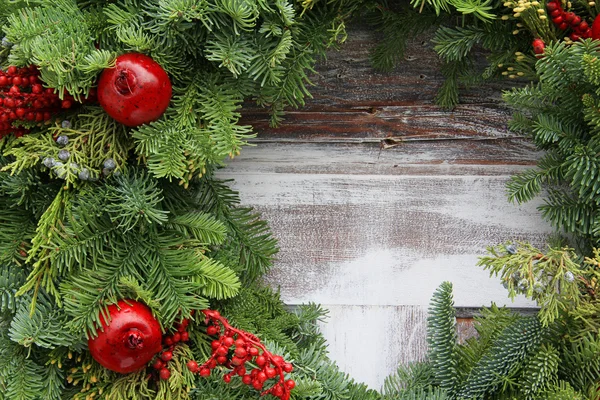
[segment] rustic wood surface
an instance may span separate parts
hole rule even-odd
[[[302,109],[289,111],[281,128],[268,128],[268,114],[263,110],[247,106],[243,123],[251,123],[257,131],[256,147],[247,148],[219,174],[222,178],[233,178],[244,204],[256,207],[270,223],[281,247],[277,263],[265,281],[281,290],[283,300],[292,305],[317,301],[330,310],[330,319],[321,328],[328,339],[332,358],[353,377],[379,390],[385,377],[403,363],[422,359],[426,352],[425,327],[429,298],[443,280],[453,281],[456,305],[468,309],[489,305],[491,301],[516,307],[533,306],[522,298],[511,304],[498,280],[475,265],[487,246],[511,240],[529,241],[541,246],[550,230],[535,210],[540,201],[522,205],[511,204],[506,200],[505,184],[509,176],[533,165],[539,154],[527,140],[507,131],[506,123],[511,112],[499,100],[501,85],[489,85],[463,92],[462,104],[450,113],[432,104],[442,80],[438,60],[427,38],[411,42],[403,64],[390,74],[375,72],[370,65],[368,52],[378,40],[375,34],[362,26],[351,29],[349,39],[339,52],[330,52],[326,61],[319,63],[312,90],[313,96]],[[461,320],[462,332],[472,331],[467,322]]]

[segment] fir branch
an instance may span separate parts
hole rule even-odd
[[[560,359],[558,350],[549,345],[543,345],[532,357],[527,360],[522,373],[522,377],[520,380],[520,391],[525,395],[525,399],[530,400],[538,399],[541,393],[547,391],[557,384],[558,366]]]
[[[399,398],[405,392],[409,391],[426,390],[434,384],[435,374],[431,364],[427,362],[415,362],[404,365],[400,365],[397,369],[395,373],[386,377],[384,383],[382,392],[384,399],[394,399]]]
[[[504,330],[496,342],[473,368],[464,384],[458,393],[458,397],[469,398],[480,398],[488,393],[493,393],[499,386],[509,372],[515,373],[515,367],[529,356],[533,350],[540,345],[543,331],[541,324],[536,318],[522,318],[512,324]]]
[[[456,325],[456,314],[453,306],[452,285],[450,282],[443,282],[433,295],[430,303],[427,327],[428,356],[434,376],[434,383],[445,390],[451,395],[455,392],[458,383],[456,379],[457,375],[457,361],[456,348],[457,344]]]
[[[37,304],[34,313],[31,315],[28,302],[22,302],[12,319],[9,333],[9,337],[15,342],[25,347],[30,347],[35,344],[37,346],[52,349],[61,346],[69,347],[75,344],[81,338],[64,329],[68,321],[67,315],[60,309],[55,307],[51,299],[41,293],[37,300]]]

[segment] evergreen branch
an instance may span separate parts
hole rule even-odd
[[[571,249],[567,248],[560,249],[550,248],[544,253],[529,244],[506,244],[488,248],[489,256],[480,258],[478,265],[482,266],[490,271],[490,275],[500,275],[504,285],[508,289],[510,298],[514,298],[518,294],[522,294],[536,301],[541,308],[538,315],[542,325],[547,326],[559,318],[561,314],[579,308],[582,303],[579,284],[575,277],[585,274],[576,260],[576,256]]]
[[[430,303],[427,327],[427,340],[429,348],[428,356],[434,376],[434,383],[452,395],[455,391],[458,384],[457,379],[457,359],[456,348],[457,344],[456,325],[456,314],[453,306],[452,285],[450,282],[443,282],[433,295]]]
[[[523,203],[531,200],[540,193],[544,184],[558,184],[563,178],[563,169],[562,160],[555,152],[551,151],[543,156],[538,162],[538,168],[533,169],[529,169],[521,173],[512,176],[506,186],[508,191],[508,197],[509,201],[514,202]]]
[[[40,347],[52,349],[61,346],[70,347],[80,339],[63,328],[67,325],[68,318],[61,309],[55,307],[47,296],[39,295],[36,308],[33,314],[30,314],[29,305],[22,301],[12,320],[9,335],[12,340],[25,347],[30,347],[34,344]]]
[[[43,382],[44,368],[24,356],[25,355],[12,353],[10,359],[7,372],[10,376],[6,385],[6,391],[5,393],[6,399],[15,400],[36,400],[42,397],[44,390]]]
[[[473,47],[483,39],[484,35],[483,29],[474,27],[463,28],[461,27],[451,28],[442,26],[437,30],[433,41],[435,44],[434,48],[440,57],[447,62],[459,61],[464,59],[471,51]]]
[[[195,211],[191,211],[184,214],[178,214],[171,217],[165,227],[171,229],[177,230],[186,236],[191,237],[203,244],[220,244],[226,239],[227,229],[223,223],[209,214]]]
[[[8,312],[15,313],[21,301],[16,295],[17,290],[20,288],[25,281],[25,274],[22,268],[19,268],[15,265],[0,263],[0,314],[4,314]]]
[[[424,390],[430,387],[434,384],[435,374],[431,364],[426,362],[416,362],[405,365],[400,365],[397,369],[395,373],[386,377],[384,383],[382,392],[384,399],[395,399],[400,397],[404,392],[411,391]]]
[[[241,286],[241,284],[235,272],[216,261],[205,257],[200,263],[201,275],[198,276],[195,281],[202,286],[202,293],[204,296],[220,300],[232,297],[236,295]]]
[[[553,347],[549,345],[542,345],[540,349],[531,357],[527,360],[523,368],[522,377],[520,381],[520,391],[525,395],[525,399],[532,400],[540,398],[540,394],[548,390],[557,384],[558,365],[560,361],[559,352]]]
[[[541,324],[536,318],[522,318],[507,327],[502,333],[496,342],[473,368],[464,384],[458,393],[458,398],[480,398],[486,394],[494,392],[509,372],[514,371],[515,367],[529,356],[533,350],[540,345],[543,331]]]

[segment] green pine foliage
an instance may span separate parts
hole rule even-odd
[[[428,322],[427,327],[427,341],[429,348],[428,356],[434,377],[434,383],[446,390],[448,394],[453,395],[456,389],[457,365],[456,342],[457,344],[456,323],[456,315],[452,298],[452,285],[448,282],[444,282],[435,292],[430,303]]]
[[[251,126],[241,124],[243,102],[253,101],[272,110],[273,124],[280,121],[285,108],[303,106],[311,83],[309,78],[316,60],[345,38],[345,20],[358,7],[325,1],[318,5],[287,0],[116,0],[0,1],[0,24],[5,38],[0,46],[0,66],[38,66],[43,84],[63,98],[68,94],[79,100],[90,99],[101,71],[112,66],[117,56],[135,51],[149,55],[167,71],[174,89],[169,108],[157,121],[134,128],[122,126],[91,101],[61,112],[47,124],[23,123],[31,131],[22,137],[6,136],[0,143],[0,399],[34,400],[91,399],[117,400],[256,399],[261,393],[235,379],[230,385],[223,382],[223,371],[217,367],[209,379],[193,375],[186,366],[188,360],[206,361],[212,348],[200,310],[213,307],[221,310],[233,324],[256,335],[269,349],[294,363],[295,399],[340,399],[377,400],[380,395],[347,377],[327,356],[326,343],[317,326],[327,312],[313,303],[289,312],[276,293],[259,285],[260,279],[270,268],[278,249],[267,223],[253,209],[241,206],[238,194],[214,175],[226,158],[236,157],[254,134]],[[121,299],[137,299],[150,307],[166,335],[181,318],[190,318],[190,342],[175,345],[169,380],[146,379],[151,368],[124,375],[109,371],[91,358],[86,340],[95,336],[102,320],[108,320],[107,307]]]

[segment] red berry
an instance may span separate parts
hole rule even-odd
[[[550,14],[551,17],[554,18],[558,17],[559,16],[563,15],[563,11],[561,10],[555,9],[557,10],[552,11]]]
[[[259,352],[257,348],[253,347],[251,347],[248,351],[250,355],[250,356],[255,357],[259,354]]]
[[[223,356],[218,356],[220,357],[216,357],[216,362],[220,364],[225,364],[227,360],[227,357]]]
[[[586,31],[589,27],[588,23],[586,21],[583,21],[578,25],[577,29],[581,32],[582,32]]]
[[[20,92],[20,88],[17,86],[13,86],[9,89],[9,93],[15,94],[19,94]]]
[[[28,77],[22,77],[21,80],[21,86],[25,87],[29,85],[30,81]],[[14,84],[14,81],[13,82]]]
[[[247,342],[244,339],[240,338],[237,339],[236,339],[234,343],[236,347],[245,347],[246,343]]]
[[[268,378],[272,378],[276,376],[277,375],[277,371],[274,368],[270,367],[266,367],[264,371],[266,375]]]
[[[278,366],[283,364],[284,362],[283,358],[280,356],[277,355],[273,357],[273,363]]]
[[[173,342],[176,343],[180,342],[181,340],[181,334],[178,332],[177,332],[173,334],[172,339],[173,337]]]
[[[206,377],[210,376],[211,372],[209,368],[208,368],[205,367],[200,369],[200,374],[202,377]]]
[[[63,100],[61,103],[61,108],[66,109],[68,109],[72,107],[72,102],[69,100]]]
[[[25,116],[26,112],[26,110],[22,108],[17,108],[15,112],[16,116],[20,119],[21,119]]]
[[[223,339],[223,345],[228,348],[232,346],[234,342],[234,339],[232,337],[228,336]]]
[[[245,358],[247,355],[247,351],[242,347],[237,347],[234,352],[237,357],[241,358]]]
[[[173,357],[173,353],[170,351],[166,351],[161,354],[161,359],[166,362],[170,361]]]
[[[180,336],[181,336],[181,341],[185,342],[189,341],[189,334],[186,330],[186,332],[182,332]]]
[[[240,376],[244,376],[246,374],[246,370],[244,366],[239,366],[238,368],[237,366],[236,373]]]
[[[561,15],[554,17],[552,20],[554,24],[558,26],[559,25],[562,23],[563,23],[564,20],[562,15]]]
[[[131,127],[137,126],[157,120],[162,115],[169,105],[172,93],[171,83],[167,74],[162,67],[151,58],[145,55],[137,53],[129,53],[117,57],[115,67],[104,70],[101,75],[98,84],[98,100],[103,109],[113,118],[119,122]]]
[[[231,360],[231,364],[235,366],[243,365],[244,361],[243,359],[236,356],[234,356]]]
[[[166,346],[172,346],[174,343],[173,338],[170,336],[166,336],[163,340],[163,344]]]
[[[551,1],[549,2],[548,2],[546,6],[549,11],[553,11],[558,9],[561,6],[558,3]]]
[[[208,368],[213,369],[217,366],[217,361],[215,359],[211,359],[208,363]]]
[[[571,22],[571,26],[578,26],[581,22],[581,18],[579,16],[575,16]]]
[[[227,375],[224,375],[223,378],[224,382],[229,383],[230,383],[232,378],[231,377],[228,373]]]
[[[256,379],[262,383],[266,381],[268,378],[264,371],[263,373],[262,371],[258,373],[257,372]]]
[[[261,390],[263,387],[263,382],[261,382],[256,380],[252,382],[252,386],[257,390]]]
[[[244,375],[242,378],[242,382],[247,385],[250,385],[252,383],[252,379],[250,375]]]
[[[15,66],[11,66],[7,68],[7,74],[10,75],[15,75],[17,72],[17,68]]]
[[[581,39],[580,35],[579,35],[575,33],[571,33],[570,38],[572,39],[570,40],[576,41],[580,39]]]
[[[27,121],[33,121],[35,118],[35,114],[32,112],[28,112],[25,117]]]
[[[43,92],[44,90],[41,84],[36,84],[32,85],[32,90],[31,88],[32,93],[37,94],[39,94]]]
[[[208,335],[213,336],[217,334],[218,334],[219,330],[216,326],[212,325],[210,326],[208,326],[206,331]]]
[[[18,86],[20,86],[22,83],[22,78],[19,76],[15,76],[12,81],[13,85]]]
[[[557,26],[561,30],[565,30],[570,26],[565,22],[564,22]]]
[[[283,388],[279,385],[277,385],[272,388],[272,394],[276,397],[280,397],[282,394],[283,396]]]
[[[4,101],[4,106],[8,108],[13,108],[15,106],[15,102],[13,98],[5,98]]]
[[[295,381],[290,379],[285,382],[286,387],[291,390],[295,387]]]
[[[220,346],[220,342],[217,340],[215,340],[211,342],[211,348],[214,350],[218,349]]]
[[[226,356],[228,353],[228,349],[222,346],[216,350],[216,354],[220,356]]]
[[[8,79],[5,75],[1,75],[3,76],[0,76],[0,86],[7,86],[9,82],[8,83]]]
[[[159,358],[157,358],[152,365],[154,369],[159,370],[165,367],[165,363]]]
[[[116,304],[109,305],[107,309],[111,321],[106,321],[103,313],[98,316],[102,325],[97,337],[88,340],[88,347],[93,358],[106,368],[119,373],[128,373],[140,370],[161,350],[161,340],[162,336],[159,322],[154,317],[150,309],[142,303],[132,300],[121,300]],[[29,113],[25,118],[29,119]]]
[[[261,355],[256,358],[255,363],[260,367],[264,366],[265,365],[267,361],[265,357]]]
[[[191,360],[186,364],[188,369],[193,373],[195,373],[197,372],[199,367],[196,361],[192,360]]]
[[[285,372],[290,373],[293,369],[293,367],[291,363],[284,363],[282,367],[282,368]]]
[[[159,373],[160,377],[160,379],[164,380],[168,380],[169,379],[171,374],[168,368],[162,368]]]
[[[566,12],[563,17],[564,17],[564,19],[567,23],[571,23],[573,20],[575,16],[576,15],[572,12]]]

